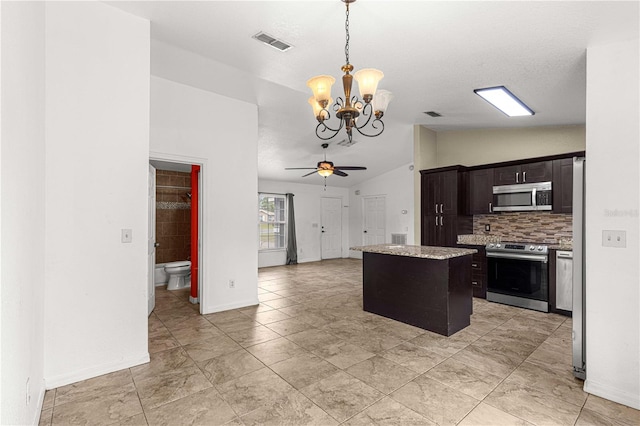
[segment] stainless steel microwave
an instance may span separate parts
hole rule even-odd
[[[496,212],[505,211],[548,211],[552,210],[552,182],[539,182],[537,183],[531,183],[496,186],[493,187],[493,200],[492,211]]]

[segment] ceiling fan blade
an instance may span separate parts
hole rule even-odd
[[[306,177],[316,173],[318,171],[314,169],[314,171],[313,171],[302,176],[302,177]]]
[[[314,167],[303,167],[299,168],[285,168],[285,170],[315,170],[318,168]]]
[[[334,166],[334,169],[347,170],[364,170],[368,169],[366,167],[358,166]]]
[[[341,171],[334,168],[333,173],[335,175],[345,177],[349,175]]]

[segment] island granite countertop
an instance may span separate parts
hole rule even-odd
[[[393,244],[381,244],[374,245],[350,247],[350,250],[382,254],[410,257],[423,258],[437,260],[444,260],[477,253],[475,249],[456,248],[450,247],[426,246],[403,245]]]

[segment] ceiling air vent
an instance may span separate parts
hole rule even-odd
[[[432,117],[436,117],[435,118],[443,116],[439,113],[434,111],[426,111],[424,113]]]
[[[357,143],[357,140],[353,139],[350,142],[348,139],[344,139],[338,142],[337,141],[337,145],[343,146],[345,147],[349,147]]]
[[[286,51],[292,48],[293,46],[281,40],[275,38],[263,32],[259,32],[253,36],[253,38],[266,44],[280,51]]]

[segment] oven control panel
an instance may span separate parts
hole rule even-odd
[[[523,253],[533,253],[548,254],[548,246],[544,245],[524,243],[488,243],[485,247],[487,251],[500,252]]]

